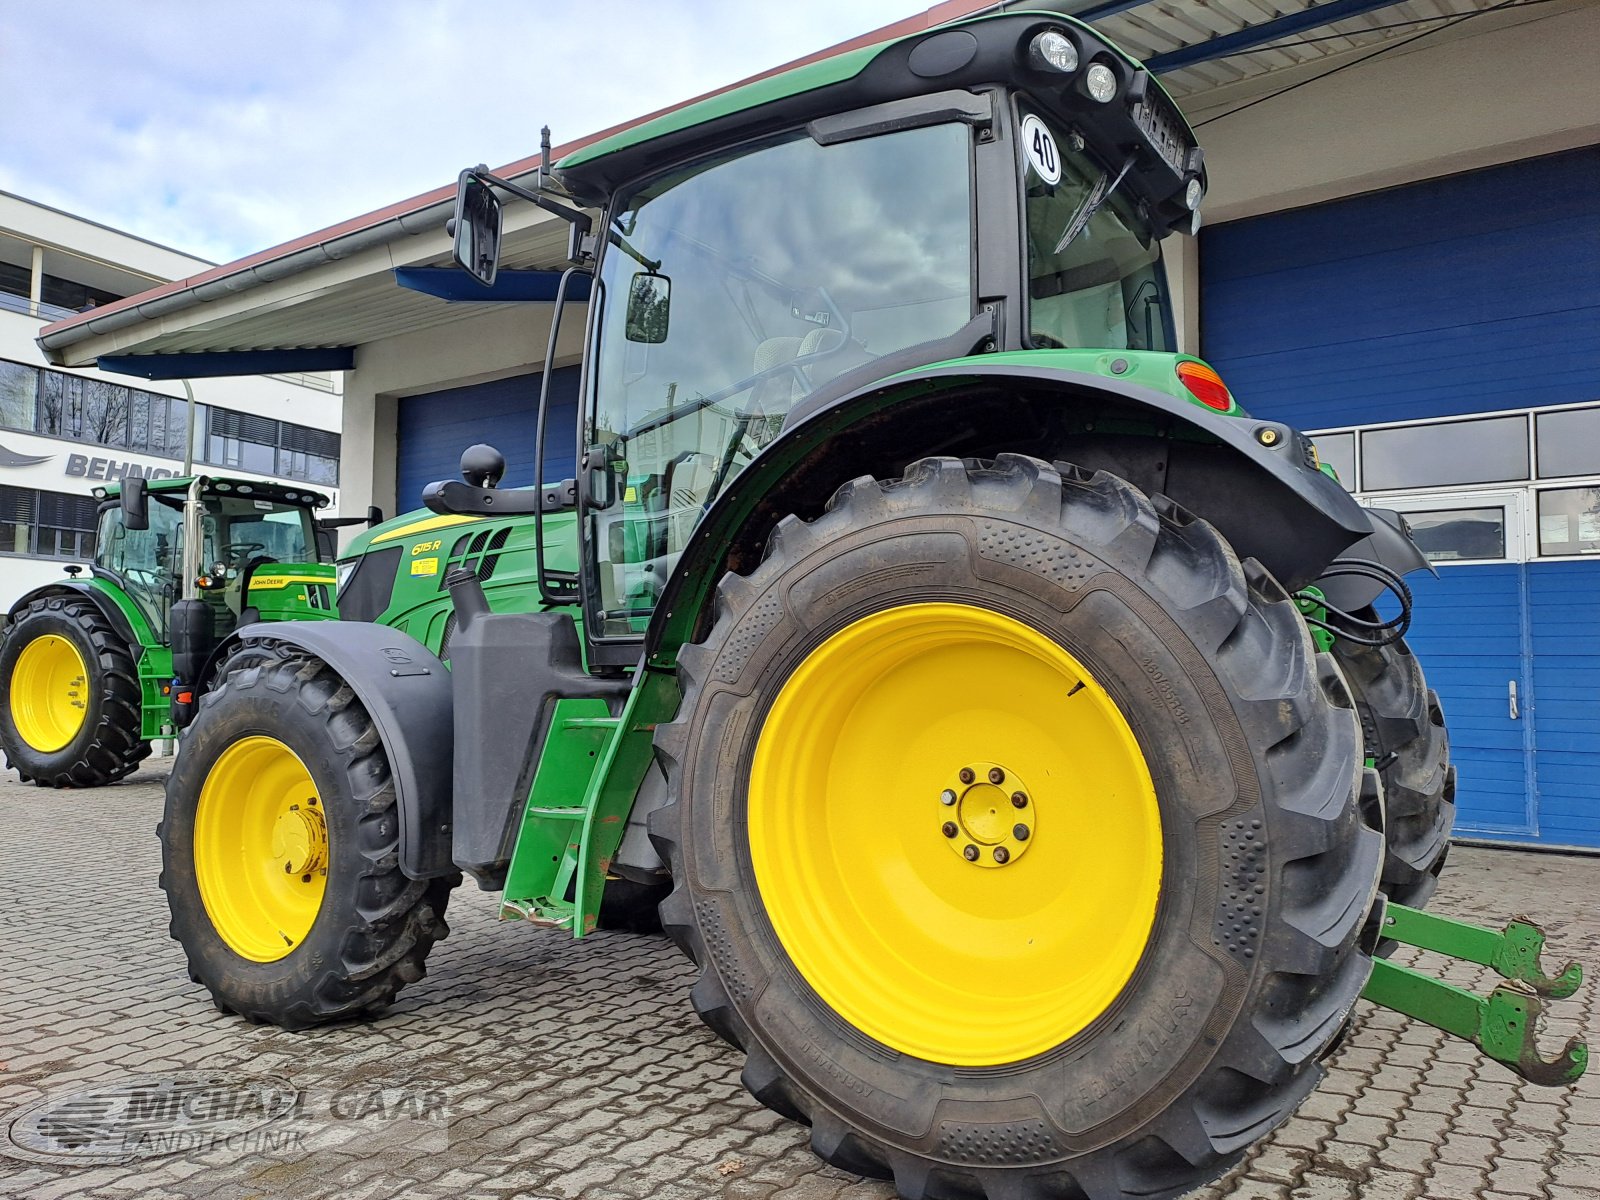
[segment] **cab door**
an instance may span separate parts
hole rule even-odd
[[[1420,572],[1407,577],[1415,598],[1414,621],[1406,637],[1442,702],[1458,772],[1457,834],[1524,837],[1537,833],[1536,777],[1533,750],[1533,678],[1529,595],[1526,493],[1520,489],[1385,495],[1372,502],[1404,513],[1417,542],[1439,573],[1437,578]]]

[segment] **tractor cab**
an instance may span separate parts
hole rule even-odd
[[[910,372],[981,356],[1021,354],[1042,367],[1152,387],[1180,402],[1242,415],[1220,383],[1202,398],[1189,381],[1210,368],[1178,352],[1159,243],[1172,232],[1195,233],[1207,184],[1203,152],[1154,75],[1083,24],[1044,12],[993,15],[789,72],[762,88],[762,102],[742,107],[720,96],[605,139],[556,161],[530,192],[480,169],[462,172],[455,222],[456,261],[487,285],[496,277],[501,221],[499,191],[526,197],[573,222],[573,271],[594,274],[584,386],[588,405],[576,488],[583,548],[581,571],[544,575],[546,601],[581,600],[591,662],[631,666],[694,531],[752,463],[783,434],[843,400]],[[436,512],[504,513],[506,504],[459,492],[426,500]],[[967,428],[928,429],[928,442],[976,452],[995,449]],[[880,469],[896,449],[859,443],[862,469]],[[1035,449],[1059,448],[1063,430],[1039,427]]]
[[[116,582],[162,642],[171,641],[173,607],[189,592],[206,607],[213,640],[270,612],[274,619],[331,612],[332,565],[325,562],[314,513],[329,502],[323,494],[258,481],[200,477],[145,482],[141,489],[118,484],[105,489],[98,524],[93,574]]]

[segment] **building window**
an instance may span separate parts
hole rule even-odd
[[[1370,430],[1361,432],[1362,472],[1362,491],[1390,490],[1522,480],[1529,477],[1529,453],[1526,415],[1509,416]]]
[[[1546,478],[1600,473],[1600,407],[1542,412],[1536,415],[1536,449],[1539,475]]]
[[[1600,554],[1600,487],[1591,486],[1543,490],[1538,492],[1539,554],[1546,555]]]
[[[0,360],[0,426],[71,440],[182,459],[188,422],[188,401],[106,381]],[[287,422],[199,404],[195,414],[195,459],[200,463],[329,486],[337,486],[340,434]]]
[[[1357,486],[1355,458],[1355,433],[1319,434],[1313,439],[1321,461],[1333,467],[1342,486],[1349,491],[1355,491]]]
[[[1505,511],[1502,506],[1475,508],[1456,508],[1405,512],[1405,520],[1410,525],[1414,541],[1430,562],[1465,560],[1501,559],[1506,557]]]
[[[89,559],[93,556],[98,502],[90,497],[0,485],[0,553],[69,559]]]

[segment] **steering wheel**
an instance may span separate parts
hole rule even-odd
[[[221,554],[226,558],[241,567],[247,563],[252,553],[256,551],[264,551],[268,548],[264,543],[256,542],[232,542],[224,544],[221,548]]]

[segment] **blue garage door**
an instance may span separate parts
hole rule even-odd
[[[1464,518],[1494,506],[1526,531],[1493,554],[1470,546],[1445,554],[1438,579],[1419,578],[1412,641],[1445,707],[1460,773],[1458,830],[1475,836],[1567,846],[1600,846],[1600,602],[1600,434],[1600,364],[1600,146],[1207,229],[1201,236],[1202,349],[1250,412],[1320,432],[1365,502],[1422,510],[1442,504]],[[1490,411],[1508,416],[1469,426],[1448,419]],[[1472,428],[1479,431],[1477,450],[1461,454]],[[1543,428],[1554,405],[1563,424]]]
[[[1202,350],[1251,413],[1309,428],[1600,400],[1600,146],[1591,148],[1207,229],[1201,234]]]
[[[402,512],[419,506],[422,489],[432,481],[458,478],[460,453],[473,443],[486,442],[498,448],[508,461],[503,487],[532,485],[536,418],[541,377],[538,373],[403,398],[397,404],[397,506]],[[556,369],[551,380],[551,407],[546,430],[545,479],[554,481],[574,475],[578,402],[578,367]]]

